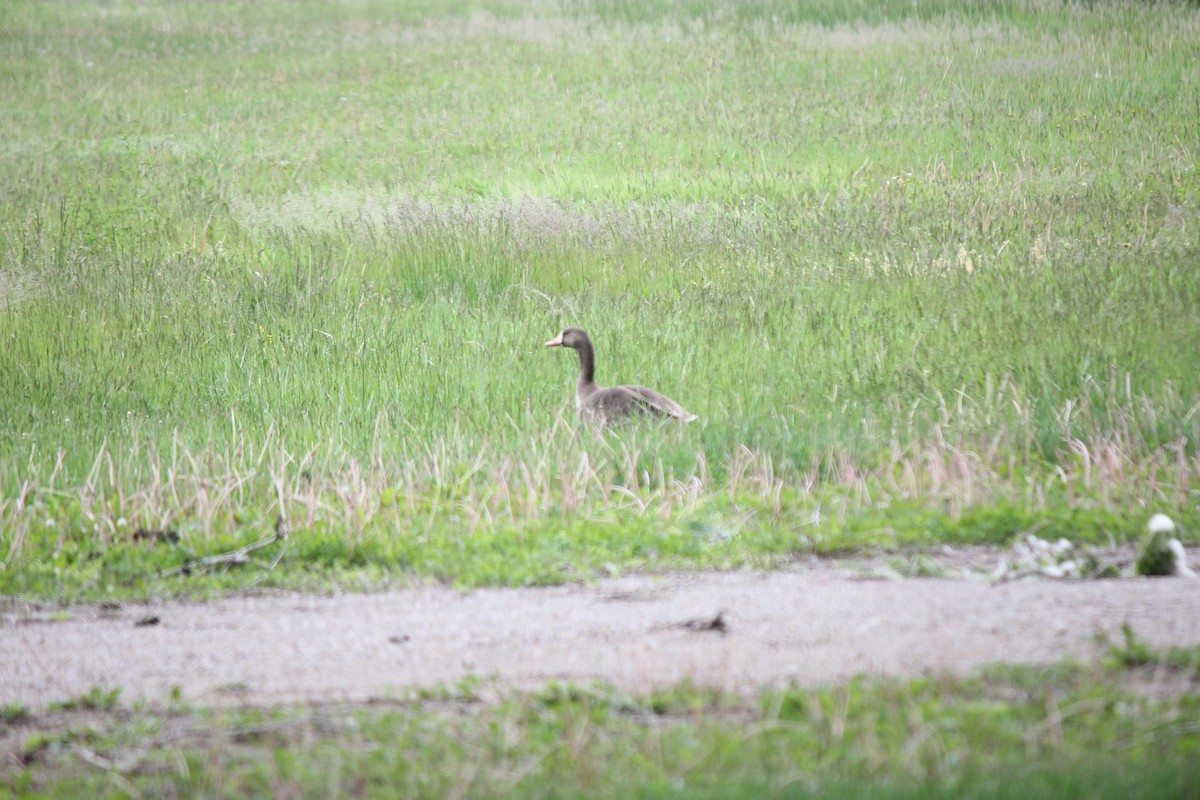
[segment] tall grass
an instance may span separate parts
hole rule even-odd
[[[324,453],[332,497],[351,464],[374,475],[372,488],[437,494],[448,475],[467,476],[471,530],[560,514],[581,494],[609,498],[618,486],[672,519],[674,485],[710,498],[743,491],[746,458],[767,465],[781,502],[806,517],[825,488],[906,476],[913,490],[858,493],[850,508],[905,500],[952,513],[1002,500],[1024,507],[1194,510],[1200,397],[1200,286],[1195,118],[1200,16],[1193,5],[1054,2],[809,4],[642,3],[227,5],[19,3],[0,25],[0,93],[15,125],[0,146],[0,190],[11,209],[0,222],[0,474],[9,565],[35,553],[52,493],[156,498],[137,507],[150,519],[186,516],[211,533],[217,520],[170,491],[186,451],[214,485],[257,464],[291,465],[285,480],[299,481],[306,453]],[[675,433],[623,429],[599,436],[569,433],[573,358],[539,346],[566,323],[589,328],[598,345],[601,382],[646,382],[683,401],[702,421]],[[298,514],[275,473],[256,467],[243,503]],[[947,500],[943,475],[956,458],[975,487]]]

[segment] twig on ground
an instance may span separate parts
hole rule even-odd
[[[696,632],[714,632],[719,633],[723,636],[728,634],[730,630],[729,626],[725,619],[726,611],[720,610],[712,618],[695,618],[680,622],[657,626],[651,630],[681,629]]]
[[[288,535],[282,515],[276,518],[273,534],[253,543],[231,551],[210,556],[188,558],[181,566],[160,573],[161,577],[180,575],[188,576],[196,572],[219,566],[236,566],[252,563],[259,563],[250,554],[282,541],[283,545],[270,564],[261,564],[267,571],[274,570],[288,549]]]
[[[108,772],[115,773],[127,773],[132,772],[139,768],[149,751],[149,748],[142,748],[130,754],[125,758],[120,760],[107,758],[85,747],[76,745],[73,749],[76,755],[82,760],[91,765]]]

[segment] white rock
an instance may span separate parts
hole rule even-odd
[[[1174,574],[1182,577],[1195,578],[1197,574],[1188,566],[1185,550],[1181,542],[1177,539],[1172,538],[1167,543],[1167,547],[1171,550],[1174,557]]]
[[[1175,524],[1166,514],[1158,513],[1152,516],[1148,524],[1148,528],[1150,532],[1155,533],[1161,532],[1166,533],[1172,533],[1175,529]]]

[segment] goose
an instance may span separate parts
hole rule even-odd
[[[594,383],[594,350],[587,333],[578,327],[569,327],[562,330],[556,337],[545,343],[544,347],[568,347],[576,350],[579,356],[580,370],[576,391],[576,406],[581,415],[594,416],[604,423],[641,414],[689,422],[697,417],[669,398],[644,386],[630,385],[603,387]]]

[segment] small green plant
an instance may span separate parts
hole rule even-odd
[[[727,709],[731,698],[725,694],[707,687],[695,686],[688,680],[669,688],[652,691],[646,698],[644,704],[653,714],[660,716],[692,716],[710,713],[716,713]]]
[[[85,693],[76,697],[50,704],[51,710],[70,711],[79,710],[112,711],[117,707],[121,692],[120,688],[106,689],[95,685]]]
[[[30,710],[22,704],[18,703],[8,703],[0,708],[0,723],[8,725],[15,725],[29,720],[32,716]]]
[[[917,553],[901,558],[893,558],[888,560],[888,566],[893,573],[902,577],[921,578],[935,578],[945,576],[946,570],[926,554]]]
[[[27,766],[42,758],[46,752],[59,743],[58,738],[51,734],[38,732],[25,739],[21,746],[19,759],[21,763]]]
[[[1147,643],[1137,637],[1130,624],[1126,622],[1121,625],[1122,642],[1116,643],[1108,643],[1106,652],[1108,661],[1111,665],[1121,668],[1132,668],[1154,664],[1160,662],[1163,658],[1163,654],[1158,653]]]
[[[1122,640],[1119,644],[1102,639],[1106,652],[1106,663],[1113,668],[1122,669],[1130,669],[1147,666],[1165,667],[1171,670],[1193,675],[1200,675],[1200,646],[1183,647],[1175,646],[1162,650],[1154,648],[1144,641],[1138,638],[1130,625],[1126,623],[1122,625]]]
[[[1138,639],[1129,625],[1125,623],[1122,627],[1123,642],[1119,643],[1107,642],[1105,662],[1109,667],[1119,670],[1125,670],[1149,667],[1168,670],[1189,677],[1193,680],[1200,678],[1200,646],[1183,647],[1174,646],[1164,650],[1156,649],[1142,640]]]

